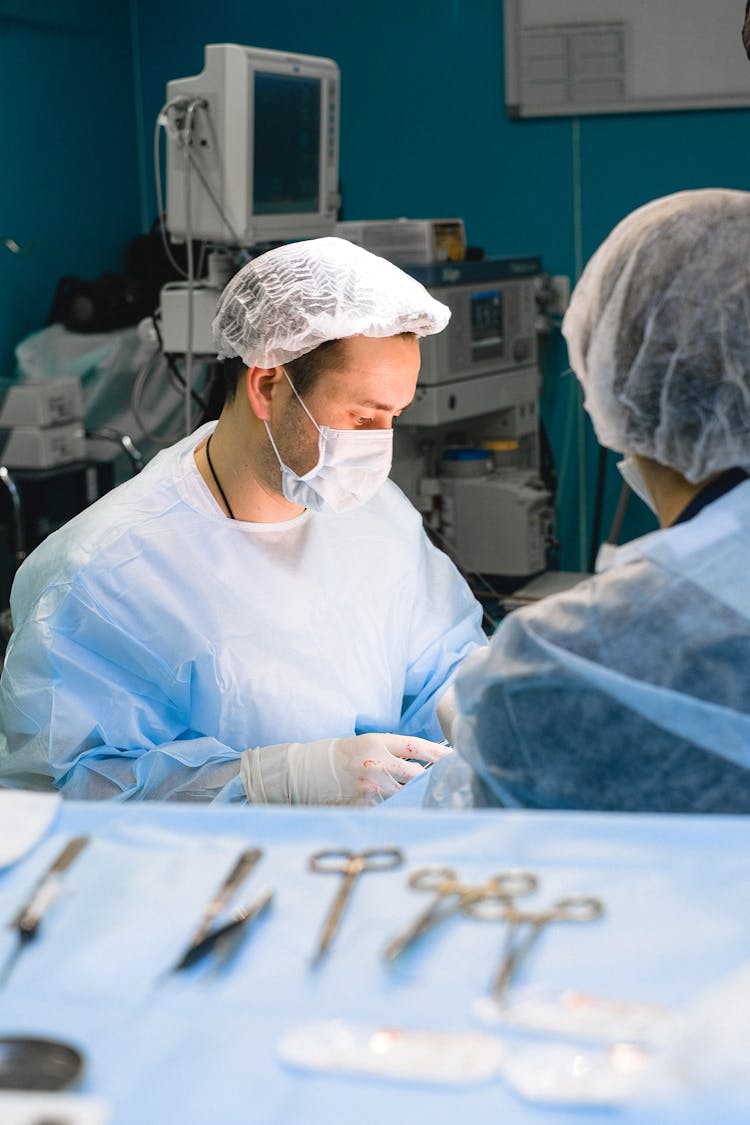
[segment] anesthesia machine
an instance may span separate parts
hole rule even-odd
[[[422,512],[426,523],[466,572],[512,577],[526,577],[547,569],[547,550],[554,538],[554,500],[541,477],[539,398],[541,380],[537,346],[537,300],[542,274],[540,259],[528,257],[403,267],[426,286],[432,295],[450,307],[452,315],[446,331],[421,341],[422,366],[414,403],[396,424],[393,478]]]

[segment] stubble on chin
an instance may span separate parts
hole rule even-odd
[[[279,423],[277,431],[273,432],[273,437],[280,456],[285,465],[301,476],[310,471],[318,461],[318,435],[312,424],[301,409],[290,403]],[[281,468],[269,438],[260,452],[258,468],[264,487],[278,494],[283,494]]]

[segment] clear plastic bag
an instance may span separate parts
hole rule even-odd
[[[546,1042],[507,1044],[489,1034],[474,1032],[453,1032],[373,1026],[338,1020],[297,1025],[284,1035],[278,1045],[278,1054],[287,1065],[307,1071],[374,1077],[389,1081],[457,1085],[500,1079],[520,1098],[542,1104],[615,1106],[630,1097],[636,1078],[648,1060],[643,1050],[631,1044],[617,1044],[608,1048]]]
[[[557,991],[534,985],[515,989],[501,1006],[490,997],[481,997],[474,1005],[474,1013],[480,1021],[491,1026],[604,1043],[656,1044],[662,1041],[668,1032],[674,1017],[668,1008],[656,1004],[595,995],[573,990]]]
[[[377,1027],[339,1020],[298,1025],[283,1036],[278,1046],[279,1055],[288,1065],[307,1070],[376,1075],[385,1078],[448,1084],[483,1081],[495,1077],[499,1072],[504,1052],[499,1040],[483,1033],[445,1032],[416,1029]]]

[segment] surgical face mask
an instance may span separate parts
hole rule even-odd
[[[621,461],[617,462],[616,466],[627,485],[658,517],[658,513],[654,502],[640,468],[634,457],[626,455]]]
[[[285,370],[285,375],[296,398],[318,432],[318,459],[316,465],[301,477],[283,462],[267,422],[265,424],[269,439],[282,471],[282,491],[288,501],[322,514],[338,514],[352,509],[368,501],[389,476],[392,460],[393,430],[389,429],[360,431],[350,430],[337,430],[318,425],[301,399]]]

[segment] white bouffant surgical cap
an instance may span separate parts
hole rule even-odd
[[[220,299],[212,327],[219,358],[239,356],[246,365],[268,368],[290,362],[327,341],[355,336],[387,337],[410,331],[421,337],[441,331],[450,319],[450,310],[432,297],[422,285],[392,263],[340,238],[328,237],[280,246],[253,259],[231,279]]]
[[[587,408],[600,444],[617,451],[640,454],[678,471],[693,484],[718,471],[750,463],[750,192],[706,188],[674,194],[644,205],[622,221],[593,255],[575,289],[563,325],[571,366],[582,384]]]

